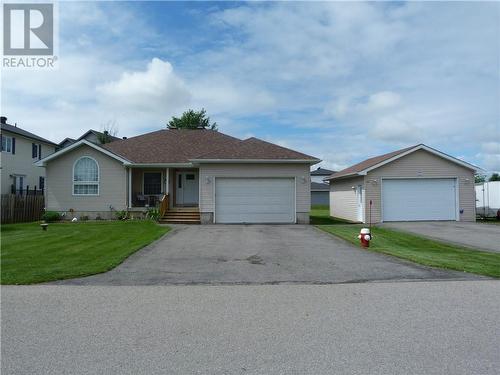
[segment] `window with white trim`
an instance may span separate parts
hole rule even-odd
[[[73,172],[73,195],[99,195],[99,168],[97,162],[93,159],[89,157],[84,156],[77,160],[74,165]]]
[[[4,152],[12,153],[12,137],[2,135],[2,141],[1,150]]]

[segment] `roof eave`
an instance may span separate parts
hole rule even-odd
[[[193,164],[214,163],[222,163],[226,164],[241,163],[250,163],[254,164],[255,163],[271,164],[294,163],[301,163],[314,165],[322,161],[318,159],[189,159]]]
[[[55,152],[40,160],[33,164],[40,167],[45,167],[47,162],[60,156],[82,145],[86,145],[99,151],[108,156],[117,160],[121,162],[125,165],[132,163],[131,161],[116,154],[92,142],[83,139],[76,142],[60,150]]]
[[[59,145],[58,144],[51,141],[43,138],[36,135],[34,135],[35,137],[27,135],[17,131],[8,129],[4,129],[0,130],[3,132],[7,132],[15,134],[18,136],[19,136],[32,140],[43,143],[53,146],[57,147]],[[15,127],[14,126],[9,124],[5,124],[8,125]]]
[[[481,168],[439,151],[424,144],[421,144],[411,149],[396,155],[388,159],[378,163],[374,165],[359,172],[358,173],[362,175],[365,175],[369,172],[391,162],[410,154],[414,152],[422,149],[444,159],[462,166],[465,168],[471,169],[475,172],[478,170],[482,170]]]

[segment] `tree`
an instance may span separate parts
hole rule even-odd
[[[489,181],[500,181],[500,174],[498,173],[494,173],[490,176]]]
[[[101,130],[102,134],[98,134],[97,137],[100,143],[103,144],[109,143],[112,141],[112,137],[116,136],[118,132],[116,124],[116,121],[112,120],[110,120],[105,124],[101,125]]]
[[[475,177],[475,183],[482,183],[486,181],[486,176],[484,175],[480,175],[476,174]]]
[[[173,116],[171,120],[169,121],[168,126],[171,129],[200,129],[198,128],[206,129],[217,130],[217,126],[216,122],[210,123],[210,117],[206,116],[206,112],[204,108],[199,111],[195,111],[191,109],[184,112],[180,118]]]

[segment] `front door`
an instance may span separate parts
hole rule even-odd
[[[357,220],[360,222],[364,222],[364,199],[363,194],[364,190],[362,185],[358,185],[356,188],[356,192],[357,210]]]
[[[176,205],[183,206],[197,206],[199,201],[199,190],[198,173],[194,171],[182,172],[184,171],[177,171],[176,174]]]

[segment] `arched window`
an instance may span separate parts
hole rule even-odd
[[[90,157],[85,156],[78,159],[75,163],[73,169],[73,195],[99,195],[99,168],[98,164],[94,159]]]

